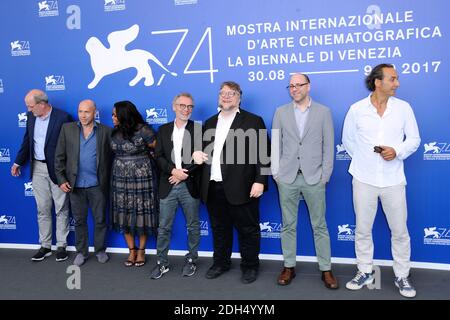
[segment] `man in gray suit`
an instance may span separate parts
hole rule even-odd
[[[296,229],[299,203],[302,195],[306,202],[308,209],[313,230],[316,253],[324,284],[328,289],[338,289],[338,283],[331,270],[331,257],[330,240],[325,217],[326,206],[325,195],[325,187],[330,178],[333,169],[334,147],[334,131],[331,113],[328,108],[312,100],[310,96],[310,81],[307,75],[298,73],[291,76],[288,89],[293,101],[278,108],[275,113],[272,125],[272,142],[271,167],[273,176],[278,186],[282,215],[283,226],[281,233],[281,239],[284,262],[284,267],[278,278],[278,285],[288,285],[295,276],[297,233]]]
[[[108,193],[111,157],[110,142],[111,132],[110,128],[94,121],[96,110],[95,103],[91,100],[84,100],[79,103],[78,113],[79,121],[65,124],[62,128],[59,137],[55,157],[55,171],[60,189],[69,195],[73,215],[75,222],[76,248],[78,253],[74,260],[74,265],[82,266],[88,257],[88,229],[87,222],[88,208],[90,205],[95,223],[95,230],[94,247],[98,261],[105,264],[109,258],[105,251],[105,237],[107,229],[106,220],[106,208]]]

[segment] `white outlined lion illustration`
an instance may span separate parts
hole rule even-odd
[[[33,189],[32,182],[28,182],[24,183],[25,192],[26,191],[33,191]]]
[[[56,83],[56,79],[54,79],[54,75],[49,75],[51,76],[47,76],[45,77],[46,85],[50,85],[50,84],[54,85],[58,84]]]
[[[260,223],[260,230],[262,231],[267,230],[268,232],[272,232],[272,226],[269,225],[269,222],[263,222],[265,223]]]
[[[344,144],[339,144],[337,145],[336,146],[336,153],[338,154],[342,153],[346,151],[344,146],[342,145]]]
[[[19,40],[17,40],[15,41],[10,43],[11,45],[11,50],[16,50],[14,49],[21,50],[22,50],[22,46],[19,42]]]
[[[149,60],[153,61],[164,70],[173,76],[177,76],[177,74],[169,71],[153,54],[145,50],[137,49],[126,51],[125,46],[137,38],[139,31],[139,25],[136,24],[127,29],[111,32],[107,37],[110,47],[106,48],[98,38],[94,37],[89,38],[86,43],[85,47],[90,56],[92,69],[95,75],[93,80],[88,86],[89,90],[95,88],[102,78],[108,75],[130,68],[135,68],[138,74],[129,83],[130,86],[135,86],[143,78],[145,86],[153,86],[154,80],[152,70],[149,64]]]
[[[349,224],[345,224],[343,225],[338,225],[338,233],[339,235],[343,233],[348,234],[346,235],[350,235],[354,232],[349,228]]]
[[[2,215],[1,217],[0,215],[0,224],[8,224],[8,219],[7,221],[6,215]]]
[[[436,145],[437,142],[431,142],[427,144],[427,143],[424,144],[425,152],[423,153],[429,153],[427,152],[432,151],[433,154],[440,153],[440,148],[437,146]]]
[[[146,110],[146,117],[148,118],[152,117],[153,119],[158,118],[158,114],[155,108],[151,108]]]
[[[18,116],[18,120],[19,122],[23,122],[27,121],[27,115],[24,111],[23,113],[19,113]]]
[[[49,11],[50,9],[49,4],[48,6],[47,1],[40,1],[42,2],[38,2],[39,10],[39,11],[43,11],[44,10]]]
[[[440,238],[441,236],[439,232],[435,230],[438,228],[436,227],[431,227],[429,228],[424,228],[424,237],[426,238],[431,236],[431,238],[436,239]]]

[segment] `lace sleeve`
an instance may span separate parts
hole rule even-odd
[[[146,144],[152,144],[155,139],[156,138],[154,130],[149,126],[148,125],[144,125],[140,130],[141,135],[144,140]]]

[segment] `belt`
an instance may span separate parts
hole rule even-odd
[[[298,175],[302,174],[302,170],[299,169],[297,173],[297,175]]]
[[[42,160],[34,159],[32,160],[40,162],[42,163],[46,163],[46,160]]]

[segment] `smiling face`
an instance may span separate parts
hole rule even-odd
[[[240,104],[241,98],[240,93],[236,90],[228,85],[224,85],[221,89],[219,93],[219,106],[223,111],[228,112],[238,109]]]
[[[173,105],[173,110],[175,113],[177,121],[178,120],[182,122],[185,122],[189,120],[191,116],[194,107],[193,102],[193,100],[189,97],[185,96],[181,96],[176,99],[176,100]]]
[[[95,105],[92,100],[83,100],[79,105],[78,112],[78,116],[79,120],[83,127],[84,126],[90,126],[94,121],[96,108]]]
[[[289,91],[290,95],[295,103],[300,104],[304,103],[309,96],[310,89],[310,85],[308,81],[304,75],[299,74],[295,74],[291,76],[289,84]]]

